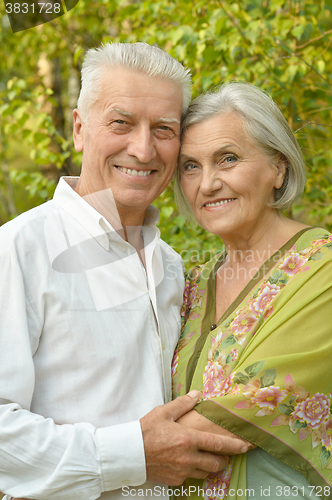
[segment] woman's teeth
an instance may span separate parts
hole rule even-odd
[[[214,207],[222,205],[234,200],[235,199],[228,199],[226,200],[222,200],[218,202],[214,203],[206,203],[205,206],[208,207]]]

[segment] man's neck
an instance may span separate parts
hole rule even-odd
[[[109,222],[112,227],[117,233],[122,238],[134,247],[144,266],[145,266],[144,248],[144,243],[142,235],[142,227],[145,214],[139,211],[133,212],[120,213],[116,205],[111,189],[106,189],[104,190],[87,194],[81,197]]]

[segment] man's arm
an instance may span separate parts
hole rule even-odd
[[[9,426],[2,426],[7,437],[11,428],[13,441],[9,443],[7,459],[9,460],[7,473],[11,476],[14,466],[18,484],[8,489],[1,486],[2,490],[8,491],[11,496],[33,498],[52,498],[71,499],[80,498],[82,491],[78,484],[85,480],[84,498],[96,498],[98,494],[98,484],[101,480],[98,469],[98,451],[93,449],[93,428],[87,424],[79,424],[75,427],[70,425],[55,426],[53,422],[31,413],[29,418],[39,422],[45,426],[45,443],[44,450],[38,450],[30,443],[34,443],[31,435],[23,434],[15,439],[14,430]],[[247,450],[247,445],[241,440],[188,429],[176,422],[184,413],[191,410],[197,403],[200,395],[196,390],[192,394],[184,396],[166,405],[158,407],[141,419],[147,474],[148,479],[172,485],[180,485],[186,477],[204,478],[210,473],[222,469],[226,464],[226,458],[217,454],[242,453]],[[25,442],[30,448],[30,457],[34,459],[30,464],[22,462],[22,449],[20,455],[9,457],[15,447],[18,449]],[[48,451],[54,456],[62,449],[62,459],[57,464],[51,460]],[[66,447],[64,440],[65,435],[72,439]],[[51,432],[52,438],[47,438],[47,430]],[[58,432],[58,439],[55,439],[54,432]],[[131,452],[130,446],[127,451],[129,456]],[[106,490],[102,487],[99,493]],[[89,469],[89,463],[94,466]],[[101,431],[96,429],[96,434]]]
[[[115,490],[125,485],[137,486],[145,482],[147,473],[149,479],[160,477],[166,483],[178,484],[188,475],[199,474],[198,470],[215,470],[222,465],[216,457],[202,457],[200,450],[215,450],[215,438],[199,436],[175,423],[181,415],[195,406],[197,399],[186,396],[164,406],[155,409],[142,419],[142,431],[139,421],[99,428],[87,423],[57,425],[51,418],[45,418],[29,411],[33,397],[35,380],[33,356],[38,346],[42,325],[41,320],[26,297],[26,281],[22,275],[21,266],[9,252],[3,252],[0,256],[0,274],[6,286],[1,288],[2,317],[0,342],[2,354],[0,372],[3,383],[0,390],[0,490],[13,497],[24,497],[42,499],[80,500],[83,493],[85,500],[93,500],[99,497],[103,491]],[[147,461],[145,468],[144,450]],[[218,451],[223,448],[219,442]],[[174,479],[174,469],[178,474]]]
[[[144,443],[147,475],[147,479],[167,484],[172,486],[182,484],[187,477],[198,478],[205,478],[211,472],[216,472],[223,469],[227,464],[227,454],[238,454],[246,452],[250,444],[231,433],[222,435],[212,434],[215,430],[211,427],[207,433],[193,428],[201,427],[204,431],[204,425],[194,423],[193,417],[190,418],[191,425],[181,425],[181,417],[185,419],[186,414],[199,414],[194,411],[190,411],[198,402],[201,394],[197,391],[192,391],[188,395],[180,397],[168,404],[156,408],[140,420],[142,429]]]

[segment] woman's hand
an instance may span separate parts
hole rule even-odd
[[[192,428],[200,431],[209,432],[221,435],[235,438],[240,439],[249,446],[249,449],[253,449],[257,447],[248,441],[231,432],[219,425],[213,422],[196,411],[192,410],[180,417],[176,422],[188,428]]]

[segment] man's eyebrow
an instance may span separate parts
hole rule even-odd
[[[121,115],[126,116],[131,118],[135,118],[136,116],[135,114],[131,113],[116,107],[115,107],[108,109],[108,112],[112,112],[114,111]],[[180,125],[180,120],[179,120],[175,118],[167,118],[162,117],[157,119],[157,122],[162,123],[175,123],[179,125]]]
[[[110,112],[114,111],[124,116],[131,117],[129,118],[134,118],[135,116],[135,114],[125,111],[119,108],[114,107],[109,109],[108,112]]]
[[[160,118],[156,121],[163,123],[175,123],[179,125],[180,125],[180,120],[179,120],[175,118]]]

